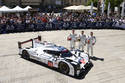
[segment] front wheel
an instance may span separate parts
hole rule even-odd
[[[67,74],[68,74],[70,69],[69,68],[69,67],[66,63],[62,62],[59,64],[59,69],[62,73]]]

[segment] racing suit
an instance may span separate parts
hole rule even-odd
[[[95,45],[96,41],[96,37],[94,36],[90,36],[92,37],[88,37],[87,42],[87,51],[89,55],[90,53],[89,52],[91,48],[91,56],[93,56],[93,46]]]
[[[85,44],[86,46],[86,35],[79,35],[79,41],[80,39],[79,44],[79,50],[80,48],[83,52],[84,48]]]
[[[77,34],[71,34],[70,33],[69,38],[71,38],[70,43],[70,48],[71,50],[75,49],[75,43],[77,39]]]

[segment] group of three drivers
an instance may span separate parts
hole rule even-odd
[[[78,37],[76,33],[75,35],[75,30],[72,30],[72,32],[68,37],[68,41],[70,41],[70,49],[73,50],[75,49],[75,44],[78,40],[79,44],[79,47],[78,45],[79,49],[80,50],[84,51],[85,46],[87,45],[87,52],[90,56],[90,52],[92,57],[93,57],[93,46],[94,46],[96,42],[96,38],[93,34],[93,32],[90,32],[90,36],[87,37],[84,33],[84,31],[81,31],[81,35],[80,33]]]

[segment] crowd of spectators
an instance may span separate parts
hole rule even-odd
[[[113,29],[117,28],[115,26],[116,23],[122,23],[124,22],[125,24],[125,20],[120,19],[113,17],[107,18],[109,17],[103,16],[94,16],[93,14],[93,16],[86,13],[85,14],[83,13],[71,13],[67,12],[61,13],[56,13],[56,14],[52,12],[53,13],[46,13],[36,12],[38,13],[30,14],[32,13],[28,13],[21,15],[10,14],[8,15],[4,15],[0,17],[0,33],[7,33],[18,32],[35,31],[53,30],[59,30],[66,29],[64,30],[71,29],[107,29],[111,28]]]

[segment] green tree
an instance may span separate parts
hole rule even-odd
[[[119,7],[120,10],[120,4],[124,1],[122,0],[105,0],[106,8],[107,10],[108,3],[109,1],[111,5],[111,9],[114,10],[114,7]]]
[[[120,4],[124,1],[122,0],[105,0],[106,7],[105,7],[107,10],[108,3],[109,1],[111,5],[111,9],[114,10],[114,7],[117,7],[115,6],[120,7]],[[94,6],[97,7],[98,3],[99,0],[89,0],[87,4],[87,5],[91,5],[91,2],[93,2]]]
[[[98,4],[98,0],[89,0],[87,4],[87,5],[91,5],[91,2],[93,2],[93,4],[96,8]]]
[[[118,12],[119,10],[118,14],[120,11],[120,4],[125,0],[105,0],[105,6],[106,4],[105,8],[107,11],[109,1],[111,5],[110,8],[111,6],[111,11],[114,11],[114,8],[117,7],[118,7]],[[98,14],[100,10],[100,5],[102,4],[98,4],[98,1],[100,0],[89,0],[87,4],[87,5],[91,5],[91,2],[93,2],[94,6],[98,8]]]

